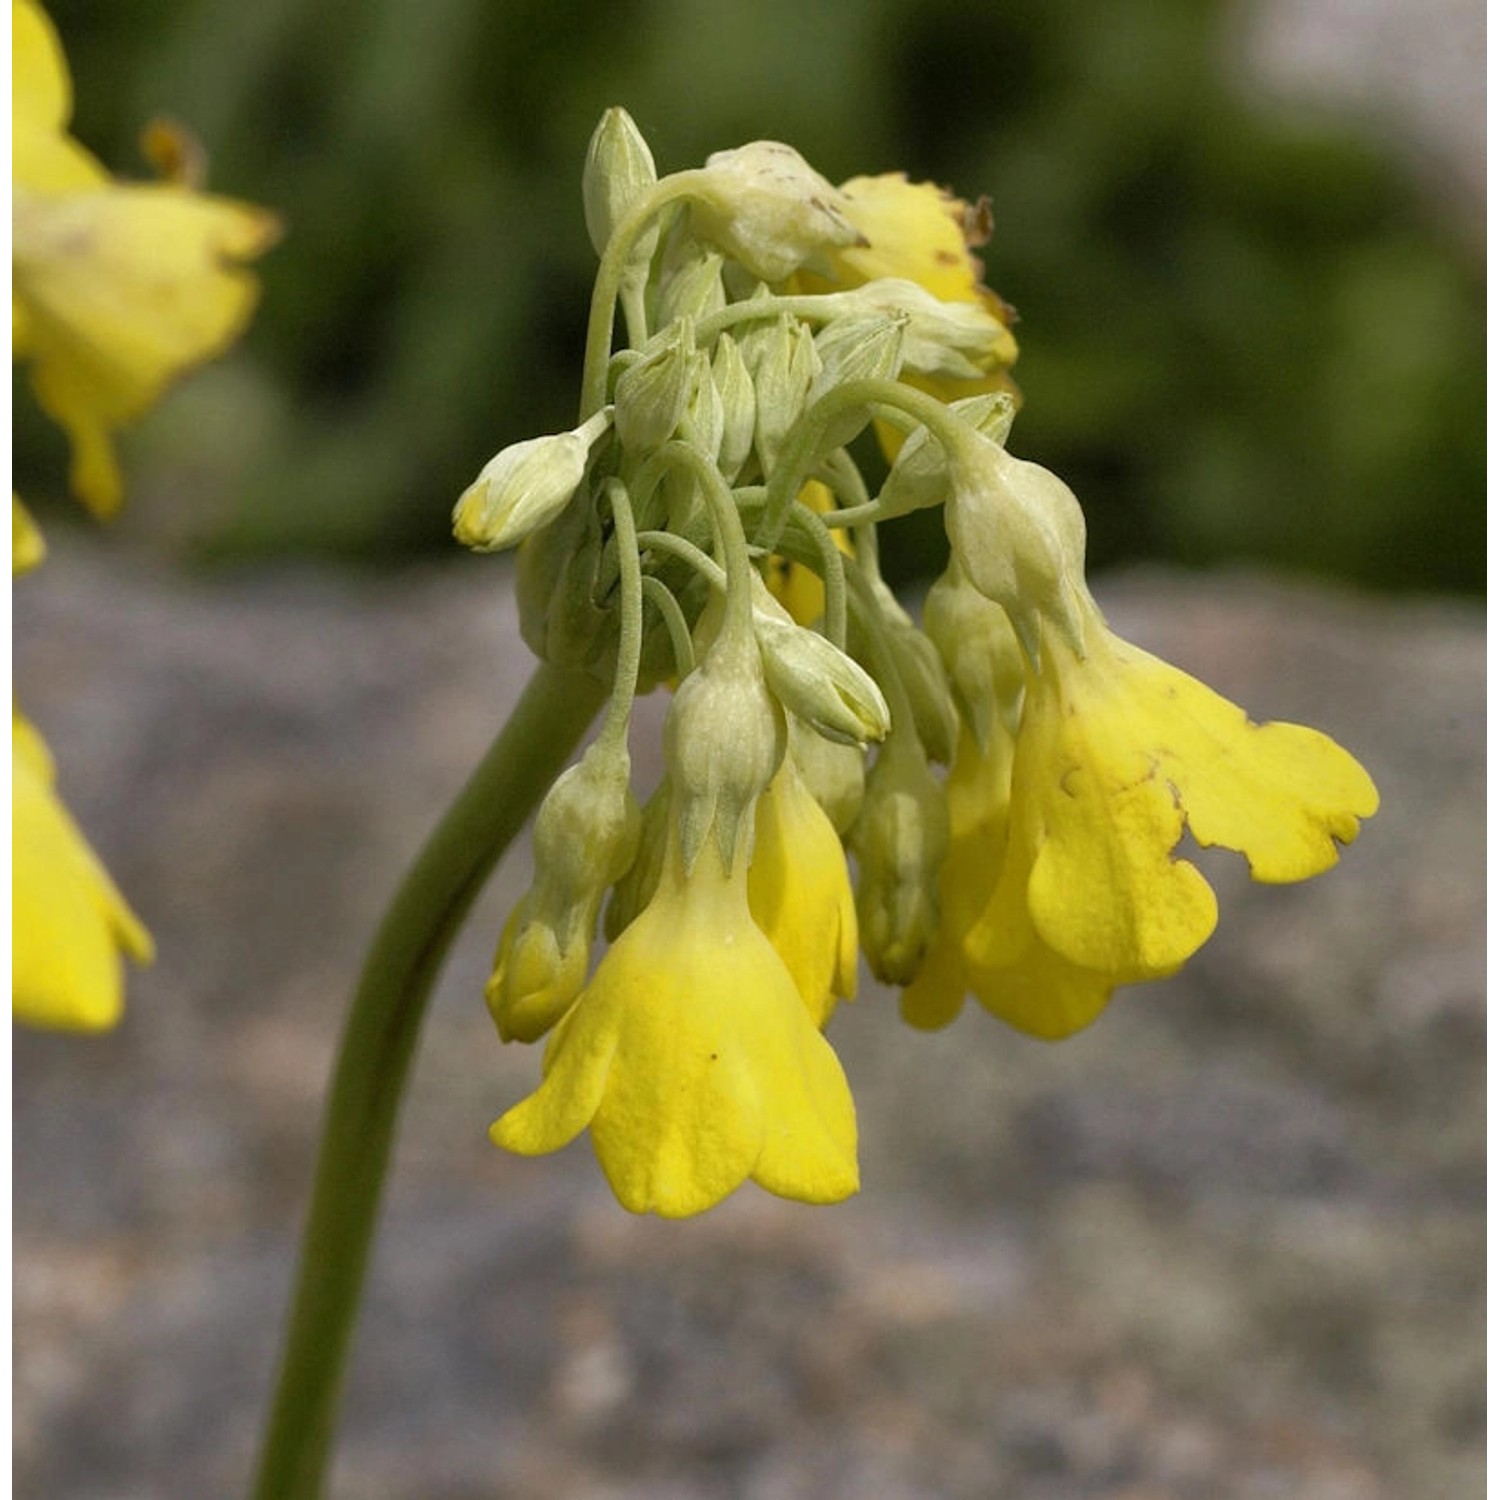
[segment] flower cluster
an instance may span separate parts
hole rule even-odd
[[[1216,918],[1213,892],[1183,853],[1184,836],[1244,851],[1257,880],[1295,881],[1329,867],[1378,799],[1354,758],[1313,729],[1255,723],[1203,685],[1112,635],[1083,580],[1083,514],[1062,480],[1006,450],[1015,405],[1011,316],[970,252],[988,231],[988,212],[894,174],[831,185],[787,146],[759,141],[663,178],[625,112],[610,110],[592,140],[584,180],[586,219],[599,256],[578,428],[509,446],[487,464],[454,511],[457,536],[480,551],[518,544],[524,634],[539,655],[613,682],[601,735],[544,799],[535,828],[535,881],[506,926],[486,996],[503,1039],[546,1040],[541,1086],[492,1126],[495,1142],[523,1154],[553,1151],[588,1129],[607,1179],[626,1208],[679,1217],[709,1208],[749,1178],[789,1198],[828,1203],[857,1190],[855,1121],[848,1085],[822,1028],[855,987],[858,948],[878,980],[903,987],[902,1015],[920,1028],[946,1025],[968,997],[1027,1034],[1057,1039],[1092,1021],[1116,986],[1173,973],[1208,938]],[[953,554],[916,623],[880,578],[877,523],[925,507],[941,507]],[[670,680],[663,783],[641,808],[632,795],[626,733],[634,697]],[[873,422],[890,461],[878,487],[869,484],[847,446]],[[610,946],[589,977],[600,914]],[[627,343],[611,352],[621,309]]]
[[[72,490],[101,519],[116,511],[123,492],[111,434],[152,406],[172,379],[221,351],[239,335],[257,297],[254,279],[238,264],[267,248],[277,233],[276,219],[258,208],[199,194],[188,182],[202,166],[190,141],[169,125],[154,126],[144,144],[164,169],[165,180],[147,184],[119,183],[69,132],[72,85],[56,31],[36,0],[13,0],[13,359],[27,363],[37,401],[70,438]],[[119,1016],[123,989],[119,953],[148,962],[152,945],[55,793],[52,760],[35,728],[13,710],[13,1013],[33,1024],[90,1030],[111,1026]],[[41,536],[21,501],[13,496],[13,575],[31,570],[46,556]]]

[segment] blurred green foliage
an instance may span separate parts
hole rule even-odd
[[[572,423],[592,262],[576,186],[585,143],[602,108],[617,101],[632,110],[666,171],[756,136],[787,139],[831,178],[898,168],[994,200],[996,234],[987,254],[991,283],[1021,311],[1023,409],[1012,447],[1060,471],[1086,503],[1095,563],[1148,557],[1202,564],[1254,558],[1385,587],[1483,587],[1483,291],[1478,260],[1391,162],[1344,125],[1250,102],[1233,84],[1222,0],[1113,0],[1109,6],[860,0],[824,8],[801,0],[573,0],[259,0],[119,0],[105,8],[70,0],[53,6],[78,78],[77,132],[118,170],[138,170],[137,130],[156,112],[187,121],[209,149],[214,188],[277,207],[288,235],[264,265],[265,300],[244,348],[170,400],[128,450],[143,522],[222,557],[305,551],[378,559],[447,546],[450,502],[499,446]],[[942,544],[929,516],[902,527],[884,549],[896,572],[930,570]],[[30,412],[18,408],[20,463],[60,460]]]

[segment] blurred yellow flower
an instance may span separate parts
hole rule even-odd
[[[56,31],[34,0],[14,0],[13,19],[13,356],[31,361],[31,380],[41,407],[68,432],[73,451],[70,480],[75,493],[101,517],[115,511],[123,489],[112,443],[113,431],[139,417],[186,369],[219,353],[243,331],[258,293],[254,278],[237,264],[266,250],[278,233],[276,218],[259,208],[194,193],[175,183],[117,184],[66,129],[71,112],[71,85]]]
[[[123,1000],[122,952],[139,963],[152,960],[151,938],[124,900],[56,794],[52,759],[38,731],[13,711],[13,1011],[17,1020],[41,1026],[81,1030],[104,1030],[117,1022]]]
[[[648,906],[610,948],[589,985],[549,1038],[541,1088],[503,1115],[490,1129],[495,1143],[526,1155],[555,1151],[589,1127],[601,1166],[620,1202],[629,1210],[682,1218],[710,1208],[750,1178],[778,1195],[813,1203],[837,1202],[858,1190],[853,1102],[838,1059],[815,1025],[786,965],[750,915],[744,850],[727,874],[714,848],[705,848],[686,874],[675,834],[667,869]]]

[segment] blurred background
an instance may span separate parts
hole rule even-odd
[[[500,445],[572,421],[591,261],[577,194],[583,146],[607,103],[630,108],[667,171],[757,135],[789,139],[831,178],[896,168],[995,200],[989,280],[1023,314],[1016,450],[1058,469],[1083,498],[1111,623],[1263,716],[1317,723],[1367,763],[1385,804],[1335,871],[1301,888],[1251,886],[1237,857],[1211,859],[1222,929],[1177,979],[1123,992],[1094,1027],[1059,1048],[1022,1038],[974,1009],[931,1037],[901,1028],[892,994],[868,982],[829,1027],[859,1107],[863,1193],[819,1211],[748,1189],[702,1220],[664,1225],[617,1209],[584,1141],[538,1162],[494,1151],[483,1128],[536,1084],[536,1049],[499,1046],[479,998],[497,932],[528,876],[524,851],[505,861],[443,972],[420,1050],[350,1377],[334,1494],[402,1500],[1466,1500],[1484,1485],[1484,1136],[1483,9],[1477,0],[1111,0],[1110,5],[508,0],[61,0],[53,8],[78,81],[77,134],[118,171],[132,170],[141,124],[169,112],[202,137],[216,188],[278,209],[288,234],[263,264],[264,300],[245,342],[172,393],[124,442],[127,507],[106,530],[60,493],[67,453],[17,380],[15,483],[41,513],[52,555],[14,590],[16,693],[56,751],[64,796],[158,941],[158,962],[130,975],[126,1020],[108,1037],[14,1036],[15,1493],[44,1500],[185,1500],[242,1493],[275,1360],[329,1064],[360,955],[402,869],[490,738],[528,672],[505,561],[460,554],[447,535],[451,500]],[[933,535],[915,528],[883,553],[911,579],[934,565]],[[653,707],[642,704],[641,769],[649,775]]]
[[[995,204],[988,279],[1020,311],[1024,408],[1013,446],[1066,476],[1089,509],[1094,565],[1148,558],[1200,565],[1253,561],[1385,588],[1477,591],[1482,585],[1482,6],[1467,0],[1417,7],[1338,0],[1113,0],[1108,7],[900,0],[576,3],[474,0],[263,0],[121,0],[106,7],[62,0],[53,7],[80,80],[76,132],[117,170],[145,172],[135,138],[157,112],[188,122],[210,152],[211,186],[279,209],[289,232],[264,266],[265,302],[242,348],[167,403],[131,441],[129,533],[196,560],[318,554],[381,564],[447,548],[449,502],[504,443],[571,422],[592,262],[578,198],[581,154],[604,103],[630,108],[666,171],[700,162],[709,151],[763,136],[790,140],[831,179],[898,168]],[[62,445],[25,396],[18,402],[17,464],[33,494],[62,472]],[[930,515],[887,548],[895,568],[933,572],[942,543]]]

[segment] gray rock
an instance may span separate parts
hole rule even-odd
[[[483,1129],[536,1078],[537,1053],[498,1045],[478,997],[496,933],[525,876],[523,852],[505,864],[446,967],[417,1064],[348,1391],[335,1494],[694,1500],[1317,1496],[1335,1500],[1439,1500],[1478,1492],[1483,1472],[1483,615],[1465,603],[1364,601],[1252,579],[1136,575],[1103,590],[1116,629],[1198,673],[1261,717],[1301,718],[1329,730],[1364,759],[1384,791],[1384,808],[1334,873],[1292,890],[1251,887],[1237,859],[1215,860],[1221,931],[1176,981],[1123,993],[1095,1027],[1060,1047],[1024,1040],[973,1009],[935,1037],[902,1030],[890,994],[870,985],[831,1025],[860,1109],[864,1193],[846,1206],[811,1210],[748,1189],[709,1216],[677,1225],[635,1220],[615,1207],[584,1143],[540,1162],[495,1153]],[[53,742],[69,801],[158,938],[157,966],[131,978],[128,1018],[115,1035],[86,1040],[17,1032],[15,1050],[15,1478],[23,1495],[131,1500],[237,1494],[250,1467],[310,1171],[324,1078],[361,948],[404,865],[491,735],[527,673],[503,565],[487,560],[364,580],[302,571],[189,583],[93,542],[69,545],[17,591],[17,696]]]

